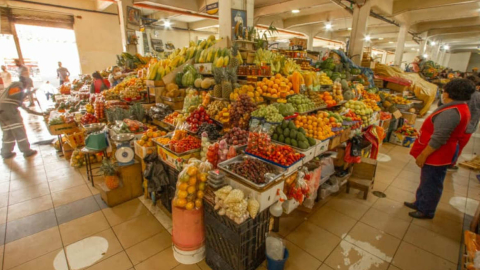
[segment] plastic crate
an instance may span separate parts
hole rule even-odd
[[[255,270],[266,259],[265,248],[266,235],[269,230],[270,217],[270,213],[268,209],[260,212],[254,220],[249,219],[241,224],[236,223],[227,217],[218,215],[211,204],[204,199],[206,240],[207,251],[206,262],[213,270]]]

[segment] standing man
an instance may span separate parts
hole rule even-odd
[[[17,154],[13,151],[16,143],[18,143],[18,147],[25,157],[29,157],[35,155],[37,151],[31,149],[21,115],[18,109],[20,107],[30,113],[37,115],[44,115],[42,114],[31,110],[23,106],[23,101],[25,94],[22,84],[18,82],[14,82],[0,94],[0,125],[3,133],[1,155],[3,159],[8,159],[13,157]]]
[[[3,80],[4,86],[6,89],[12,82],[12,77],[10,73],[7,70],[6,66],[2,65],[1,68],[0,76]]]
[[[57,77],[60,81],[60,86],[63,85],[64,82],[68,82],[70,74],[67,68],[63,67],[62,66],[62,62],[58,62],[59,69],[58,67],[57,72]]]
[[[23,87],[26,91],[25,95],[28,95],[30,103],[29,106],[30,107],[34,106],[34,102],[33,95],[31,91],[33,87],[33,81],[30,77],[30,73],[28,69],[22,62],[19,58],[14,60],[16,66],[18,67],[19,81],[22,83]]]

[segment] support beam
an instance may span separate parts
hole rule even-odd
[[[321,12],[313,14],[301,16],[292,17],[284,20],[284,27],[289,28],[308,25],[329,22],[333,21],[337,19],[341,19],[343,20],[351,17],[350,13],[342,9],[337,9],[329,11]]]
[[[417,32],[420,33],[431,30],[436,30],[452,28],[462,28],[476,26],[480,25],[480,17],[476,16],[476,17],[463,18],[437,21],[421,22],[411,27]]]
[[[254,25],[254,0],[245,0],[246,4],[246,10],[247,18],[247,22],[245,22],[247,27],[253,27]]]
[[[394,65],[398,67],[400,67],[401,66],[404,50],[405,41],[408,33],[408,25],[404,24],[403,23],[400,27],[400,30],[398,35],[396,51],[395,52],[395,56]]]
[[[112,1],[108,1],[100,0],[96,0],[95,4],[96,6],[96,10],[98,11],[102,11],[106,9],[110,6],[116,2]]]
[[[403,0],[399,1],[394,1],[393,6],[393,14],[396,15],[405,12],[421,9],[427,9],[442,6],[450,6],[461,5],[467,3],[475,2],[477,1],[459,0],[427,0],[423,1],[413,0]]]
[[[317,8],[319,7],[323,9],[328,6],[332,4],[330,0],[290,0],[288,1],[277,1],[277,3],[269,5],[265,5],[260,7],[255,8],[255,17],[261,17],[274,15],[284,13],[290,12],[294,9],[302,10],[307,9]]]
[[[352,59],[355,64],[360,65],[362,61],[363,53],[364,41],[366,33],[367,25],[371,9],[371,1],[367,1],[364,6],[360,7],[356,6],[354,7],[353,16],[352,29],[350,38],[348,51],[349,55]]]
[[[163,0],[136,0],[134,4],[143,4],[149,6],[154,6],[167,8],[171,8],[183,10],[187,10],[197,12],[199,12],[201,7],[198,2],[199,1],[195,1],[189,0],[190,1],[183,0],[179,1]],[[218,2],[222,2],[224,1],[220,1]]]
[[[232,30],[231,29],[232,25],[231,24],[231,17],[232,1],[228,0],[222,0],[220,1],[219,2],[219,37],[222,38],[227,38],[231,39]]]

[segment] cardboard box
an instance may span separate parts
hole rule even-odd
[[[199,64],[194,64],[194,68],[196,69],[198,73],[203,74],[212,74],[213,66],[213,64],[211,63],[197,63]]]
[[[134,151],[136,155],[143,159],[143,158],[149,154],[154,152],[156,149],[156,147],[155,146],[151,147],[143,147],[139,145],[137,141],[135,141],[134,144]]]
[[[340,140],[341,143],[348,141],[350,138],[351,132],[351,128],[346,128],[348,129],[345,129],[341,135]]]
[[[157,97],[161,97],[161,92],[165,90],[165,87],[153,87],[149,86],[148,89],[148,91],[149,95]]]
[[[317,143],[315,152],[315,156],[318,156],[323,153],[327,151],[328,151],[329,147],[330,139],[325,139],[327,140],[321,141],[317,140]]]
[[[375,179],[375,175],[377,166],[377,161],[373,159],[367,158],[361,158],[361,163],[357,163],[353,165],[352,173],[350,177],[347,182],[347,193],[349,193],[350,188],[355,188],[360,190],[364,192],[364,198],[366,201],[368,194],[369,190],[373,187]]]
[[[334,137],[330,140],[329,148],[328,146],[329,150],[336,148],[339,145],[341,144],[341,135],[338,135]]]
[[[410,148],[413,143],[415,142],[416,138],[417,137],[412,137],[403,135],[397,132],[392,132],[392,134],[390,136],[389,142],[393,144],[400,145],[405,147]]]
[[[149,87],[158,87],[165,86],[164,82],[160,80],[159,81],[151,80],[146,80],[146,86]]]
[[[165,148],[158,146],[157,145],[157,149],[158,155],[162,161],[163,161],[174,168],[176,168],[180,170],[183,166],[183,164],[189,160],[191,158],[200,158],[200,149],[198,149],[198,151],[191,153],[181,155],[177,155],[173,152],[165,149]]]
[[[407,124],[411,126],[414,126],[416,121],[417,115],[414,113],[407,112],[403,112],[402,114],[402,118],[403,118],[407,121],[406,125]]]

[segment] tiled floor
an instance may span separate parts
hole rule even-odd
[[[29,159],[19,156],[0,164],[0,269],[66,270],[71,269],[126,270],[169,270],[205,270],[209,268],[204,261],[196,265],[187,266],[178,264],[174,258],[171,249],[171,219],[158,207],[153,206],[142,198],[133,200],[113,208],[107,207],[102,201],[97,191],[86,183],[84,170],[73,170],[64,159],[58,158],[52,146],[40,146],[38,155]],[[414,220],[408,216],[409,209],[403,206],[403,200],[413,200],[416,187],[419,181],[419,170],[405,148],[387,144],[381,148],[382,159],[388,162],[379,162],[374,190],[385,191],[387,198],[378,198],[370,194],[368,200],[362,200],[360,194],[353,189],[350,195],[342,192],[321,202],[309,213],[296,210],[290,215],[282,217],[279,235],[284,238],[290,254],[286,266],[287,270],[343,270],[361,270],[378,269],[399,270],[456,269],[465,214],[473,215],[480,198],[480,185],[473,172],[463,169],[455,173],[449,173],[445,182],[445,191],[438,209],[437,216],[432,220]],[[480,136],[474,136],[460,159],[469,158],[480,149]],[[29,126],[31,141],[38,139],[39,130],[34,134]],[[263,264],[259,269],[266,270]]]

